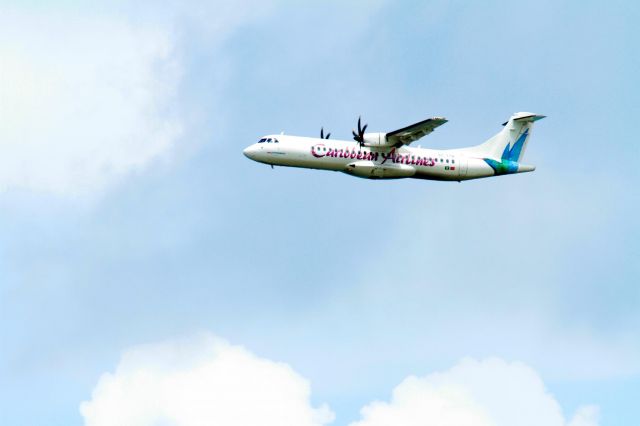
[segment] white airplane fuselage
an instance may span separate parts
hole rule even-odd
[[[483,144],[467,148],[439,150],[402,145],[398,147],[382,146],[363,146],[355,141],[336,140],[285,135],[273,135],[265,136],[258,142],[246,148],[242,153],[252,160],[274,166],[282,166],[337,171],[363,178],[374,179],[389,179],[412,178],[443,181],[460,181],[509,174],[533,171],[536,167],[519,163],[519,159],[524,151],[532,122],[538,118],[530,119],[531,113],[518,113],[507,122],[505,129]],[[525,117],[529,121],[515,122]]]
[[[244,154],[252,160],[271,165],[338,171],[365,178],[415,178],[435,180],[458,181],[491,176],[495,174],[493,169],[482,159],[468,157],[458,150],[437,150],[413,147],[405,147],[386,149],[377,149],[370,147],[362,147],[355,141],[330,140],[282,135],[273,135],[262,138],[273,141],[253,144],[244,150]]]

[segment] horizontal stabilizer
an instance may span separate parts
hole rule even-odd
[[[546,117],[546,116],[543,115],[539,115],[531,113],[518,113],[515,118],[513,118],[514,123],[515,122],[533,122],[537,121]],[[508,123],[508,121],[501,124],[505,127]],[[518,115],[523,114],[520,116]]]

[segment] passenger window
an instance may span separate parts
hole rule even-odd
[[[455,164],[455,160],[452,159],[452,164]]]
[[[448,160],[447,158],[446,163],[449,163],[449,159]]]

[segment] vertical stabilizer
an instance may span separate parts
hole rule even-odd
[[[534,122],[546,116],[525,112],[520,112],[513,115],[507,122],[503,123],[504,128],[497,134],[482,144],[472,148],[468,151],[474,155],[502,162],[515,163],[520,163],[526,149],[529,138],[530,138]]]

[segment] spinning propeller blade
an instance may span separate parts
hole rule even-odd
[[[364,135],[368,124],[365,124],[362,128],[361,121],[361,117],[360,118],[359,116],[357,124],[358,130],[357,134],[356,131],[352,129],[353,139],[359,143],[360,147],[364,146]]]

